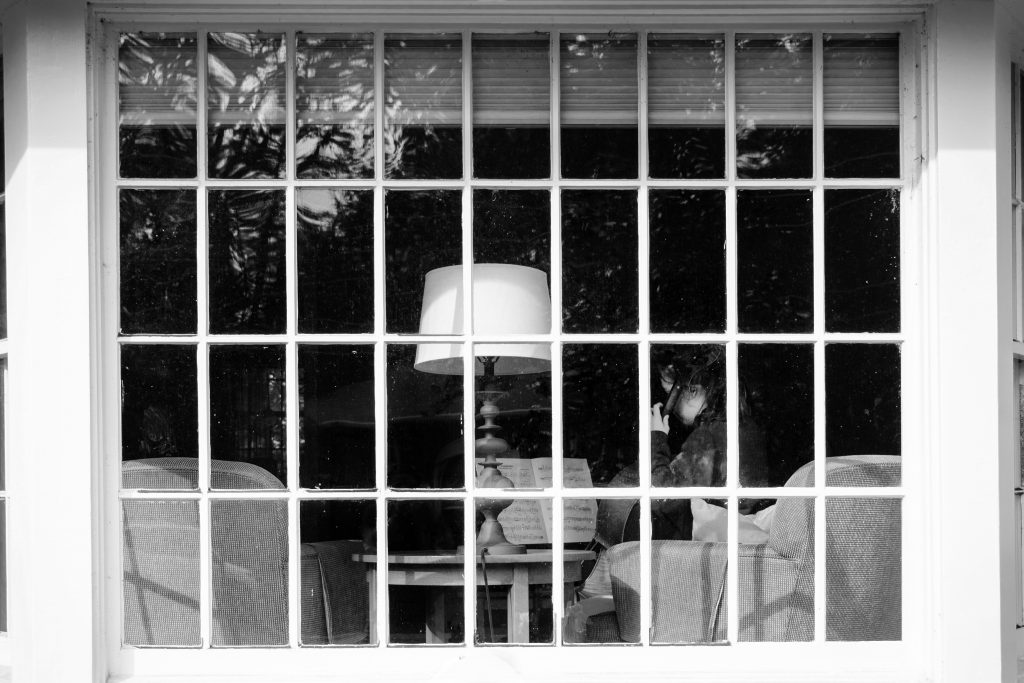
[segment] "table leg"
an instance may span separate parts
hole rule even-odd
[[[513,571],[513,581],[508,594],[508,643],[529,643],[529,567],[524,564],[516,564]]]
[[[376,567],[370,567],[367,572],[368,592],[368,642],[371,644],[377,644],[376,624],[377,620],[377,594]]]
[[[445,591],[442,587],[429,590],[426,607],[427,611],[426,628],[426,644],[442,644],[448,642],[448,635],[446,631],[445,608]]]

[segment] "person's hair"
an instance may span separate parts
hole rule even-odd
[[[701,345],[659,345],[651,348],[651,372],[652,402],[664,402],[668,394],[661,385],[662,370],[668,369],[667,374],[689,386],[700,385],[706,393],[706,407],[697,417],[696,424],[725,418],[726,398],[725,348],[719,345],[705,344]],[[744,385],[740,382],[739,413],[741,419],[747,417],[749,413]]]

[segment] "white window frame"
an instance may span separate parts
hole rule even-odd
[[[714,23],[697,13],[676,12],[669,20],[659,19],[644,27],[623,25],[621,31],[643,34],[641,28],[666,32],[686,32],[717,33],[794,31],[813,33],[819,47],[821,33],[901,32],[902,38],[901,94],[903,147],[901,151],[904,176],[897,182],[842,180],[821,180],[821,135],[815,134],[815,181],[741,181],[741,187],[804,187],[812,190],[815,198],[815,332],[811,335],[770,335],[770,341],[815,342],[816,460],[820,465],[824,458],[824,384],[823,341],[855,341],[857,335],[823,333],[822,193],[825,188],[899,186],[902,194],[901,217],[901,309],[902,332],[894,335],[870,334],[871,341],[895,341],[902,345],[902,384],[904,483],[900,488],[875,491],[882,495],[896,495],[903,498],[903,608],[904,618],[903,641],[895,643],[848,643],[824,642],[824,553],[818,553],[816,572],[816,616],[817,642],[808,644],[738,643],[725,647],[530,647],[476,647],[471,636],[474,610],[466,609],[466,644],[458,648],[389,648],[383,645],[365,648],[234,650],[171,650],[122,648],[120,644],[120,582],[119,484],[120,479],[119,436],[119,407],[117,397],[118,358],[117,345],[113,340],[117,327],[117,268],[102,268],[102,289],[101,346],[103,374],[102,427],[102,483],[100,495],[105,530],[102,557],[106,570],[101,608],[106,618],[103,639],[111,673],[118,679],[142,680],[159,675],[208,676],[248,674],[269,679],[284,676],[293,680],[345,670],[358,678],[360,674],[399,678],[411,671],[449,671],[453,677],[482,670],[504,661],[523,674],[548,675],[559,672],[567,676],[587,671],[586,680],[616,679],[624,675],[636,676],[638,671],[678,674],[681,670],[699,672],[703,680],[716,680],[738,675],[756,673],[760,679],[793,680],[797,672],[849,672],[852,668],[860,674],[908,674],[921,671],[920,652],[925,648],[928,600],[925,585],[914,578],[925,575],[930,538],[922,525],[929,499],[924,485],[929,478],[926,439],[922,438],[927,422],[922,380],[925,375],[921,319],[923,270],[919,259],[912,256],[923,252],[926,240],[923,234],[922,188],[919,161],[923,155],[918,116],[910,115],[924,108],[924,77],[917,67],[917,58],[926,42],[921,14],[909,10],[851,22],[836,21],[834,16],[821,13],[787,22],[771,18],[746,15],[743,20],[718,17]],[[309,31],[341,30],[347,32],[374,30],[421,32],[448,30],[491,32],[533,29],[548,31],[554,44],[552,78],[552,157],[556,160],[558,135],[557,114],[557,37],[566,31],[619,29],[619,23],[611,18],[596,20],[581,16],[572,21],[564,19],[527,26],[502,24],[500,28],[477,19],[472,28],[436,20],[424,25],[414,25],[405,20],[395,24],[393,17],[356,15],[349,22],[339,15],[319,13],[301,25],[280,25],[267,18],[243,16],[237,23],[211,12],[210,20],[199,27],[185,21],[171,12],[134,15],[104,10],[96,15],[105,21],[95,23],[97,45],[97,92],[95,97],[99,123],[95,155],[98,180],[95,191],[100,210],[98,224],[94,227],[103,263],[116,263],[116,147],[116,101],[113,96],[116,73],[116,35],[121,30],[241,30],[261,28],[267,31],[305,29]],[[521,181],[411,181],[405,184],[389,180],[388,185],[443,187],[552,187],[552,228],[559,230],[557,191],[563,187],[637,187],[640,191],[639,204],[642,215],[646,209],[646,189],[654,186],[721,187],[730,183],[715,181],[576,181],[556,179],[534,183]],[[279,181],[209,181],[204,178],[205,159],[199,158],[199,181],[139,181],[133,185],[144,187],[172,186],[181,187],[196,185],[199,189],[197,218],[202,232],[205,219],[205,187],[284,185]],[[641,379],[640,416],[646,413],[646,340],[663,341],[658,335],[574,335],[565,339],[570,342],[607,340],[640,343]],[[378,181],[371,183],[364,181],[330,182],[334,186],[374,187],[376,193],[375,240],[382,236],[382,184]],[[812,492],[816,497],[816,537],[824,539],[824,480],[820,475]],[[297,567],[297,499],[303,496],[291,493],[290,524],[293,564]],[[380,334],[383,317],[383,304],[378,295],[375,340],[409,342],[411,338]],[[293,624],[297,623],[297,571],[291,571],[290,611]],[[649,484],[649,448],[641,438],[641,471],[644,484]],[[822,122],[820,77],[815,92],[815,130],[820,131]],[[200,101],[204,100],[203,85],[205,77],[204,41],[200,40],[199,83]],[[729,378],[736,378],[735,336],[728,345]],[[639,227],[641,263],[646,255],[646,224],[642,216]],[[558,241],[553,241],[552,282],[559,280]],[[608,492],[603,489],[565,491],[568,495],[600,497]],[[645,129],[645,87],[640,81],[641,131]],[[560,544],[560,506],[555,505],[555,548]],[[828,495],[851,493],[864,496],[872,491],[829,488]],[[689,335],[686,342],[720,341],[722,337]],[[737,593],[735,577],[730,576],[729,589],[730,602],[735,605]],[[735,216],[731,209],[727,219],[727,234],[735,235]],[[203,140],[205,124],[204,110],[200,105],[198,138]],[[560,400],[558,382],[552,382],[554,415]],[[721,495],[721,490],[688,490],[684,492],[693,495]],[[294,477],[296,456],[292,446],[289,457],[289,476]],[[471,262],[471,243],[466,239],[463,248],[464,262]],[[641,270],[640,285],[641,303],[646,293],[646,273]],[[288,353],[289,376],[295,377],[295,354]],[[734,283],[735,263],[726,266],[732,292]],[[821,73],[821,49],[815,48],[815,71]],[[295,381],[289,387],[290,408],[295,408]],[[555,454],[560,451],[559,427],[554,426]],[[464,98],[464,122],[472,121],[468,106],[469,98]],[[732,206],[736,183],[727,190],[727,206]],[[289,318],[293,321],[294,292],[289,290]],[[727,127],[727,149],[733,149],[732,127]],[[649,605],[644,602],[643,623],[650,623]],[[553,311],[560,311],[556,286],[553,292]],[[376,284],[382,292],[383,270],[378,267]],[[730,526],[735,529],[736,513],[734,504],[730,509]],[[289,442],[295,444],[295,426],[289,423]],[[552,377],[558,377],[560,369],[558,360],[553,360]],[[730,455],[730,472],[737,472],[735,454]],[[736,546],[730,546],[730,563],[735,567]],[[289,240],[289,263],[293,261],[294,240]],[[641,144],[641,170],[646,166],[646,153]],[[377,352],[377,372],[383,368],[382,353]],[[293,234],[293,215],[287,216],[289,235]],[[556,562],[553,583],[559,583],[560,568]],[[383,538],[383,515],[379,515],[378,534]],[[324,499],[332,495],[317,492],[307,497]],[[293,174],[293,157],[288,153],[289,176]],[[204,312],[200,306],[199,330],[203,330]],[[343,335],[329,338],[344,344],[348,339]],[[378,448],[378,467],[383,463],[383,449]],[[292,136],[294,121],[288,119],[288,134]],[[765,490],[765,495],[786,494],[782,491]],[[464,74],[468,74],[471,62],[464,60]],[[742,341],[757,341],[752,335],[743,335]],[[378,588],[378,599],[382,599],[386,586]],[[642,46],[639,50],[640,61],[647,58]],[[556,342],[562,339],[558,334],[545,339]],[[731,178],[735,172],[730,163],[726,165]],[[642,574],[645,587],[649,582],[646,570]],[[555,608],[556,632],[560,610]],[[317,185],[316,181],[288,184]],[[729,633],[735,635],[736,625],[732,622]],[[467,77],[463,82],[468,90],[471,80]],[[645,326],[641,304],[641,329]],[[472,559],[467,557],[467,568],[472,568]],[[472,598],[472,591],[467,591],[467,604]],[[200,424],[207,420],[200,410]],[[471,376],[466,378],[467,388],[471,387]],[[204,250],[203,240],[199,240],[198,249]],[[727,50],[731,51],[731,42],[727,36]],[[467,429],[467,443],[473,434]],[[468,140],[463,153],[469,154]],[[472,512],[467,505],[467,521]],[[204,282],[200,269],[200,288]],[[735,325],[735,314],[729,324]]]

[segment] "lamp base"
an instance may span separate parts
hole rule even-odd
[[[503,532],[501,524],[497,521],[492,519],[485,519],[481,526],[476,543],[477,553],[486,548],[489,554],[498,555],[513,555],[526,553],[526,546],[509,543]]]

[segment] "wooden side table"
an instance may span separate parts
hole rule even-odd
[[[508,597],[508,643],[529,643],[529,586],[552,583],[552,563],[554,555],[551,550],[529,550],[526,554],[512,555],[488,555],[486,559],[487,569],[487,582],[489,586],[510,586]],[[465,586],[466,582],[463,575],[464,555],[423,552],[408,552],[388,554],[388,585],[436,587]],[[572,584],[581,578],[581,563],[595,558],[594,552],[582,550],[564,550],[562,554],[564,588],[571,596]],[[433,608],[428,611],[426,630],[427,643],[444,643],[445,620],[443,591],[434,591]],[[368,564],[367,576],[370,592],[369,626],[371,643],[376,641],[376,610],[377,554],[355,554],[352,559]],[[476,586],[484,585],[483,572],[477,559]]]

